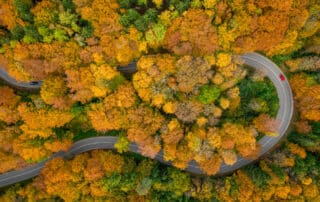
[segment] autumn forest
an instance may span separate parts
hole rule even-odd
[[[67,152],[75,142],[89,138],[109,136],[118,137],[113,150],[92,150],[68,158],[56,157],[46,162],[39,175],[31,179],[0,188],[0,201],[8,202],[15,201],[64,201],[69,202],[84,201],[176,202],[291,201],[320,201],[320,0],[113,0],[0,0],[0,68],[18,82],[42,82],[39,90],[25,90],[0,80],[0,175],[11,171],[24,169],[42,162],[61,151]],[[279,131],[283,120],[278,119],[280,111],[280,97],[275,83],[265,72],[247,65],[241,55],[255,52],[273,61],[281,70],[280,80],[289,82],[293,95],[294,113],[290,125],[282,135]],[[239,159],[256,161],[220,176],[221,167],[236,165]],[[266,137],[271,139],[284,135],[262,158],[263,145],[260,140]],[[203,174],[196,174],[185,170],[192,162],[196,164]],[[133,63],[135,72],[129,73],[119,70]],[[172,165],[167,165],[153,159],[159,154]],[[131,143],[137,145],[138,154],[129,151]]]

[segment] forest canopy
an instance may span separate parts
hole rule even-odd
[[[117,136],[116,151],[96,150],[77,155],[72,159],[55,158],[47,162],[40,175],[32,179],[0,190],[0,201],[44,201],[55,200],[71,201],[154,201],[320,201],[320,72],[320,2],[316,0],[286,0],[280,1],[258,0],[34,0],[0,0],[0,67],[16,80],[25,82],[43,81],[40,92],[31,93],[0,84],[0,174],[24,168],[44,160],[59,151],[66,151],[78,140],[90,137],[105,136]],[[291,85],[297,115],[293,121],[291,131],[275,150],[256,163],[249,165],[223,177],[214,177],[222,165],[233,165],[239,158],[256,159],[261,150],[260,139],[265,136],[274,137],[278,136],[280,120],[275,119],[279,108],[279,101],[275,87],[263,72],[256,71],[245,65],[238,55],[250,52],[257,52],[271,59],[286,75]],[[191,161],[195,161],[206,175],[199,176],[183,171]],[[131,75],[122,74],[117,68],[136,62],[137,72]],[[152,160],[161,150],[165,161],[170,161],[174,166],[167,166]],[[130,143],[137,144],[141,156],[128,152]]]

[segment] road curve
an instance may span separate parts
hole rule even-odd
[[[38,91],[40,88],[42,84],[42,81],[38,81],[24,82],[19,82],[10,76],[4,69],[0,67],[0,80],[1,80],[5,83],[17,89],[27,91]]]
[[[277,118],[280,122],[279,133],[277,137],[264,136],[259,142],[262,147],[258,157],[265,155],[268,151],[274,147],[286,133],[290,125],[293,114],[293,101],[292,92],[288,80],[278,67],[269,59],[257,53],[250,53],[239,56],[246,65],[250,66],[265,73],[275,86],[279,97],[279,108]],[[75,142],[68,152],[59,152],[53,155],[48,159],[41,163],[21,170],[8,172],[4,174],[0,175],[0,188],[37,176],[40,172],[45,163],[49,160],[58,156],[65,158],[71,158],[76,155],[84,152],[96,149],[115,149],[114,145],[117,141],[117,137],[104,136],[106,137],[94,137],[85,139]],[[254,161],[255,160],[245,159],[238,156],[238,161],[231,166],[227,165],[223,163],[217,175],[221,175],[229,173]],[[14,87],[22,89],[29,88],[28,85],[17,82],[6,74],[4,71],[0,71],[0,79],[4,80]],[[185,170],[195,174],[204,174],[195,161],[191,161]],[[132,63],[128,66],[118,68],[121,72],[129,74],[136,71],[136,67],[134,63]],[[167,165],[171,165],[171,163],[163,160],[163,153],[161,150],[154,159]],[[139,153],[138,147],[135,143],[131,143],[129,149],[130,152]],[[32,85],[34,90],[34,86],[41,87],[41,83],[38,85]]]
[[[35,92],[35,91],[39,91],[42,85],[42,81],[36,81],[24,82],[20,82],[11,77],[7,72],[7,71],[0,67],[0,80],[1,80],[5,83],[19,90]],[[124,74],[131,74],[135,72],[136,70],[136,64],[137,63],[133,62],[123,67],[119,66],[118,69]]]

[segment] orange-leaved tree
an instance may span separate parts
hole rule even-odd
[[[14,90],[8,87],[0,87],[0,96],[1,94],[0,101],[0,120],[1,120],[9,124],[12,124],[17,122],[20,118],[19,114],[17,110],[17,107],[20,100],[20,96],[15,95]]]

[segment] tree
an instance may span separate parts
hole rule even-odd
[[[237,160],[237,155],[235,151],[233,150],[222,150],[221,155],[226,165],[233,165]]]
[[[1,93],[0,102],[0,120],[1,120],[9,124],[16,123],[20,118],[19,114],[16,108],[17,107],[19,102],[20,102],[20,96],[15,95],[14,90],[8,87],[0,87],[0,95]]]
[[[104,103],[91,104],[91,109],[87,113],[90,118],[92,124],[95,129],[99,131],[117,130],[126,129],[128,128],[128,110],[134,107],[136,101],[136,97],[135,92],[132,86],[128,83],[124,83],[123,85],[120,85],[116,91],[108,96],[104,98]]]
[[[138,73],[134,75],[133,80],[134,87],[138,91],[138,95],[145,101],[150,102],[154,105],[159,108],[166,103],[172,101],[173,93],[179,93],[183,96],[187,97],[187,93],[194,93],[198,91],[197,87],[208,83],[210,75],[209,72],[211,68],[209,59],[198,57],[184,56],[177,60],[173,56],[167,55],[153,55],[155,56],[144,57],[139,60],[138,65],[139,70],[142,69]],[[206,95],[202,95],[201,98],[206,99]],[[208,91],[203,90],[203,94]]]
[[[195,121],[198,117],[203,109],[201,105],[199,103],[190,101],[188,102],[182,102],[177,104],[177,108],[175,114],[178,119],[186,123],[191,123]]]
[[[156,132],[160,129],[164,120],[163,116],[159,112],[141,104],[137,109],[132,109],[128,111],[129,124],[127,132],[128,138],[131,141],[137,143],[142,154],[149,157],[154,158],[161,148],[160,142],[160,138],[156,136]]]
[[[86,167],[84,171],[84,176],[87,181],[92,181],[100,179],[104,176],[103,168],[102,164],[98,158],[92,158],[94,159],[89,159],[88,158]]]
[[[198,163],[200,167],[205,173],[209,175],[213,175],[217,173],[219,171],[222,161],[221,157],[217,154],[215,154],[210,158],[206,159],[199,162]]]
[[[274,136],[278,135],[279,127],[279,121],[273,118],[266,114],[261,114],[253,120],[253,122],[257,130],[260,132],[270,136]]]
[[[54,73],[59,74],[64,73],[64,70],[71,69],[80,66],[79,46],[76,42],[72,41],[67,43],[54,42],[49,44],[45,43],[28,44],[22,43],[17,43],[14,47],[9,49],[5,54],[9,62],[6,68],[10,75],[11,75],[19,81],[43,80],[49,74]]]
[[[303,134],[307,134],[311,132],[312,130],[312,128],[307,121],[299,121],[295,123],[295,127],[297,131],[298,132]]]
[[[211,23],[211,17],[202,10],[195,9],[191,9],[186,11],[183,16],[176,18],[168,29],[165,35],[164,42],[164,47],[178,55],[185,55],[189,54],[196,55],[208,55],[213,54],[215,50],[219,49],[218,41],[217,32],[215,28]],[[211,43],[207,43],[208,40]]]
[[[221,91],[217,86],[213,86],[205,85],[200,87],[200,93],[198,97],[199,101],[203,104],[210,104],[214,102],[215,100],[219,98]]]
[[[259,150],[259,146],[256,141],[254,136],[254,132],[251,128],[246,128],[239,124],[225,123],[222,127],[222,128],[220,132],[222,137],[221,138],[221,147],[224,149],[231,149],[235,148],[239,153],[242,156],[246,158],[253,158],[257,155]]]
[[[299,157],[303,159],[306,158],[307,155],[305,149],[296,144],[292,143],[288,143],[288,145],[287,145],[291,153],[292,153],[299,156]]]
[[[169,144],[176,144],[183,138],[184,134],[184,132],[182,126],[177,119],[172,119],[170,122],[161,129],[161,137],[164,143]]]
[[[23,159],[30,161],[38,161],[47,157],[53,152],[56,152],[62,150],[67,150],[71,146],[73,134],[69,132],[65,133],[62,137],[58,137],[58,135],[54,132],[53,128],[61,127],[72,120],[74,116],[69,111],[61,110],[54,109],[47,106],[43,103],[39,103],[42,100],[38,100],[38,103],[34,103],[34,105],[25,103],[21,103],[17,108],[18,111],[21,117],[24,122],[20,127],[22,133],[14,140],[13,144],[13,148],[14,152],[19,154]]]
[[[72,183],[76,183],[80,181],[81,177],[70,171],[70,164],[66,162],[64,162],[62,158],[56,158],[46,164],[45,168],[41,171],[41,175],[43,176],[45,185],[46,185],[46,192],[49,194],[53,195],[57,195],[63,199],[67,201],[70,201],[79,199],[80,197],[81,190],[77,189],[77,187],[71,186]]]
[[[301,114],[300,116],[302,120],[320,121],[319,115],[320,113],[320,105],[319,107],[320,100],[317,95],[319,94],[320,90],[320,85],[317,84],[313,78],[303,73],[299,74],[295,74],[290,80],[290,83],[295,94],[295,100],[297,101],[298,109]]]
[[[150,29],[147,31],[146,32],[146,40],[148,44],[148,46],[155,49],[161,46],[165,36],[166,30],[167,29],[166,26],[161,23],[157,23],[157,24],[152,25]]]
[[[172,159],[172,164],[176,167],[180,169],[185,169],[188,165],[188,164],[194,157],[194,153],[193,151],[189,149],[188,145],[188,141],[184,138],[176,147],[175,155],[173,161]]]
[[[110,66],[106,64],[100,65],[100,66],[92,64],[88,67],[81,67],[77,69],[72,69],[66,70],[67,78],[67,86],[69,87],[72,94],[71,97],[74,101],[79,101],[85,103],[89,101],[94,97],[103,97],[115,90],[118,86],[124,82],[124,78],[120,74],[120,73]]]
[[[226,67],[232,63],[232,58],[230,54],[224,53],[219,53],[217,57],[217,60],[216,65],[219,67]]]
[[[22,118],[26,125],[32,129],[40,129],[47,128],[60,127],[71,121],[73,119],[73,115],[70,112],[66,111],[61,111],[54,109],[36,109],[38,108],[31,106],[29,106],[25,103],[23,103],[18,106],[18,110]]]
[[[40,94],[45,103],[53,105],[53,107],[60,109],[66,109],[70,107],[73,103],[73,102],[68,94],[68,91],[65,80],[59,75],[52,75],[48,77],[44,80],[44,81],[41,88]]]
[[[94,29],[94,35],[97,36],[102,36],[109,33],[116,32],[120,31],[122,28],[120,24],[119,23],[119,16],[115,10],[119,8],[119,6],[116,0],[108,1],[104,0],[82,1],[76,0],[78,1],[74,1],[74,2],[76,6],[76,10],[81,14],[82,18],[83,18],[92,22]]]
[[[124,135],[120,135],[118,138],[118,140],[116,144],[114,145],[118,152],[120,153],[127,152],[129,150],[130,142],[126,136]]]
[[[303,191],[303,195],[304,195],[306,199],[313,199],[317,197],[318,197],[319,193],[319,189],[317,185],[315,184],[310,184],[312,185],[304,186]]]
[[[34,16],[34,23],[37,25],[48,25],[52,23],[53,24],[57,18],[58,12],[57,14],[57,9],[58,5],[57,2],[54,2],[46,0],[44,1],[38,2],[31,10],[31,12]]]
[[[18,135],[20,131],[17,127],[7,127],[3,129],[0,129],[0,158],[3,162],[0,167],[0,173],[4,173],[9,171],[12,170],[22,168],[26,166],[27,165],[25,161],[18,155],[14,153],[13,152],[13,142],[14,140]]]
[[[1,10],[3,14],[0,20],[0,25],[2,25],[6,27],[10,30],[14,29],[15,25],[16,27],[17,22],[19,22],[23,24],[23,21],[22,23],[20,19],[19,21],[19,16],[15,7],[13,4],[14,1],[12,0],[8,1],[4,0],[1,0],[0,3],[0,10]]]
[[[128,119],[126,115],[126,111],[125,110],[120,108],[116,108],[106,109],[103,103],[96,103],[98,104],[93,104],[91,105],[91,109],[87,112],[88,116],[89,117],[94,128],[98,131],[103,131],[101,132],[112,130],[119,130],[125,128],[126,128],[127,123]]]
[[[188,190],[190,185],[190,179],[189,175],[183,172],[179,171],[175,169],[170,168],[168,169],[169,173],[170,181],[171,181],[169,185],[168,190],[172,192],[174,195],[179,196],[180,196]]]
[[[120,34],[119,32],[119,38],[117,34],[113,35],[109,34],[103,35],[100,40],[100,44],[102,48],[104,55],[104,59],[109,62],[112,63],[118,63],[125,66],[140,56],[142,52],[146,52],[147,50],[147,43],[141,39],[143,36],[141,32],[140,32],[134,28],[130,28],[128,34]]]
[[[314,56],[309,56],[311,57],[297,58],[299,59],[290,60],[286,61],[286,63],[289,67],[291,72],[309,71],[318,71],[320,68],[320,57]]]

